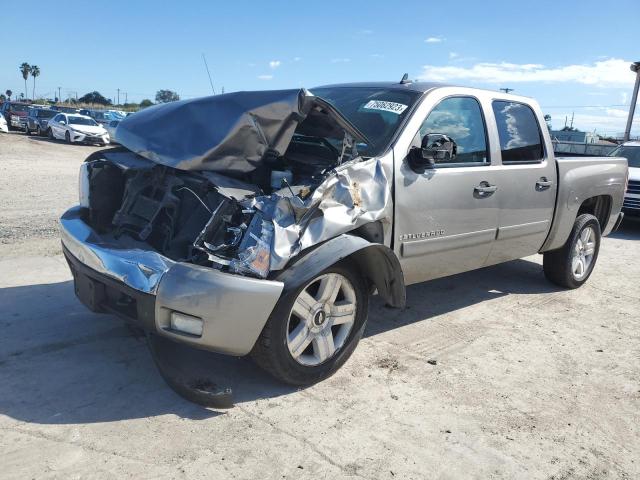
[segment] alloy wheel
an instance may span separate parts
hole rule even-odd
[[[595,242],[595,234],[592,227],[587,226],[580,234],[574,247],[571,267],[573,275],[576,280],[580,280],[587,275],[593,261],[596,243]]]
[[[287,344],[291,355],[296,362],[306,366],[316,366],[325,362],[337,354],[346,343],[355,321],[357,305],[355,289],[349,280],[343,275],[336,273],[327,273],[314,279],[300,291],[290,311],[287,327]]]

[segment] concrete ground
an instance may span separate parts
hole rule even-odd
[[[57,246],[54,221],[64,207],[75,202],[77,165],[93,148],[57,144],[16,134],[0,135],[0,243],[0,477],[4,479],[45,478],[228,478],[505,479],[632,479],[640,477],[640,242],[640,223],[626,222],[621,230],[603,241],[597,267],[588,283],[576,291],[563,291],[546,282],[537,256],[408,288],[408,310],[388,310],[374,300],[366,334],[353,356],[337,374],[314,387],[298,390],[277,383],[246,360],[193,351],[189,362],[235,391],[236,407],[221,412],[193,405],[175,394],[160,377],[143,342],[112,316],[91,314],[75,299],[70,275]]]

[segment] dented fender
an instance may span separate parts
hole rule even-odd
[[[398,259],[393,251],[385,245],[371,242],[363,238],[349,234],[343,234],[329,240],[306,252],[275,277],[274,279],[284,283],[283,295],[295,290],[302,285],[308,282],[321,272],[344,259],[349,258],[356,264],[361,272],[376,288],[379,294],[388,305],[398,308],[404,308],[406,304],[406,292],[403,273]]]

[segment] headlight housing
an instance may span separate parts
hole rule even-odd
[[[89,183],[90,167],[89,163],[86,162],[81,165],[79,173],[79,205],[82,207],[89,208],[90,204],[90,187]]]

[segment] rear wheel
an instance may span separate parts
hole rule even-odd
[[[252,356],[258,365],[283,382],[295,385],[309,385],[328,377],[344,364],[354,350],[364,330],[368,313],[368,292],[365,281],[349,262],[330,267],[296,290],[282,297],[273,311],[252,351]]]
[[[55,140],[55,138],[53,132],[51,128],[48,128],[47,133],[48,138],[51,140]]]
[[[42,136],[42,132],[40,127],[41,126],[37,125],[36,130],[36,135],[38,136]]]
[[[601,232],[599,222],[595,216],[588,214],[583,214],[577,218],[569,238],[563,247],[557,250],[544,253],[543,264],[545,276],[552,282],[560,286],[572,289],[577,288],[586,282],[593,270],[598,256],[601,239]]]

